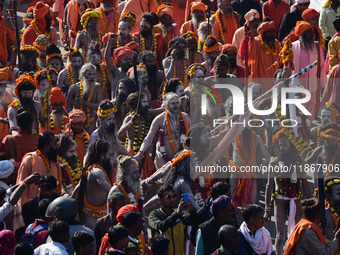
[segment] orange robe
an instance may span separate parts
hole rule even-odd
[[[263,92],[265,92],[272,88],[272,86],[275,84],[268,79],[269,78],[273,78],[276,71],[278,67],[273,65],[275,61],[277,61],[279,53],[281,49],[280,43],[276,39],[275,46],[275,55],[271,54],[266,54],[266,51],[262,45],[259,37],[255,37],[249,44],[249,63],[251,67],[251,72],[250,77],[252,81],[257,82],[261,84],[263,88]],[[257,80],[254,78],[268,78],[262,81]]]
[[[139,27],[142,16],[143,13],[148,12],[154,12],[156,13],[158,8],[158,4],[156,0],[128,0],[122,12],[122,13],[127,12],[131,12],[135,14],[136,16],[136,23],[134,27],[132,29],[131,33],[139,32]]]
[[[81,167],[83,167],[83,163],[86,152],[86,149],[84,139],[84,135],[86,135],[88,142],[90,139],[90,137],[88,133],[84,130],[82,133],[74,135],[75,136],[68,136],[76,143],[77,149],[77,153],[79,161],[81,165]]]
[[[11,30],[6,24],[2,15],[1,14],[0,21],[0,61],[7,61],[8,59],[9,54],[8,53],[8,49],[7,44],[8,46],[8,39],[10,43],[10,45],[14,45],[15,39],[15,30]]]
[[[23,34],[22,39],[20,44],[21,46],[26,45],[33,45],[33,43],[38,36],[36,34],[32,26],[33,25],[29,25]],[[50,35],[49,42],[57,44],[58,42],[57,33],[55,29],[56,28],[51,27],[50,30]]]
[[[176,0],[169,1],[172,3],[172,4],[174,12],[174,20],[176,24],[180,27],[182,26],[182,25],[185,21],[185,17],[186,9],[185,7],[183,8],[180,7]]]
[[[120,13],[118,12],[113,8],[113,16],[111,20],[110,19],[106,14],[100,6],[99,8],[95,9],[101,13],[102,17],[99,23],[98,24],[98,31],[103,35],[104,35],[109,32],[113,33],[117,33],[118,29],[118,26],[120,18]]]
[[[3,95],[1,96],[0,101],[0,117],[5,118],[7,117],[7,106],[11,103],[14,99],[12,95],[9,91],[5,90]],[[9,134],[9,124],[0,123],[0,139],[2,140],[5,136]],[[6,107],[4,107],[5,105]]]
[[[222,41],[221,30],[219,27],[219,24],[216,18],[216,14],[215,14],[211,17],[212,21],[213,31],[213,35],[217,37],[223,45],[227,43],[231,44],[235,32],[240,26],[240,20],[241,16],[237,13],[235,12],[230,16],[226,16],[219,12],[219,17],[221,17],[222,21],[222,25],[223,37],[224,41]]]
[[[192,20],[185,22],[181,27],[180,31],[181,35],[182,35],[189,31],[192,31],[197,34],[197,29],[199,28],[195,27],[197,26],[193,24]]]
[[[17,183],[19,183],[34,172],[38,172],[41,175],[47,174],[49,173],[41,157],[35,152],[30,152],[25,155],[22,161],[22,163],[20,167],[18,172]],[[38,185],[31,185],[27,188],[26,188],[18,203],[20,207],[21,208],[24,203],[28,201],[28,200],[37,196],[39,192],[38,187]],[[51,174],[56,178],[58,183],[58,187],[60,187],[61,183],[59,183],[60,172],[58,170],[57,163],[54,162],[50,162],[51,168]]]

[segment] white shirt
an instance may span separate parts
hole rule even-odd
[[[64,247],[61,243],[52,241],[51,243],[46,243],[40,246],[34,250],[34,255],[69,255],[67,251],[66,250],[65,245]]]

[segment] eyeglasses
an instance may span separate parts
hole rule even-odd
[[[163,198],[168,199],[176,199],[177,197],[177,195],[175,194],[170,195],[172,194],[170,194],[166,196]]]

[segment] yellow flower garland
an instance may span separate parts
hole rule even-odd
[[[155,33],[152,32],[153,42],[151,50],[157,59],[157,39]],[[142,35],[140,35],[141,45],[142,51],[145,51],[146,50],[145,39]]]
[[[20,47],[20,51],[35,51],[38,55],[39,58],[41,54],[40,50],[39,50],[35,47],[32,45],[23,45]]]
[[[117,112],[117,109],[115,103],[113,107],[113,108],[106,110],[101,109],[99,105],[97,112],[97,116],[101,118],[106,118],[113,114]]]
[[[85,129],[87,129],[90,125],[90,108],[88,107],[86,107],[86,120]],[[80,95],[83,100],[83,84],[84,83],[80,82]],[[92,90],[89,95],[88,99],[86,100],[89,102],[91,102],[93,91],[94,90]],[[83,106],[82,104],[80,107],[80,108],[83,112],[84,111]]]

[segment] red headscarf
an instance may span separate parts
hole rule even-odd
[[[270,29],[275,29],[274,22],[272,21],[268,22],[264,22],[259,26],[257,30],[258,34],[260,34],[262,36],[264,32]]]
[[[231,44],[226,44],[222,46],[222,54],[226,54],[227,51],[234,51],[237,55],[237,48]]]
[[[119,223],[122,224],[122,222],[124,214],[130,211],[139,212],[137,207],[136,206],[132,204],[127,204],[129,205],[126,205],[122,207],[118,210],[116,218]]]
[[[50,95],[49,100],[50,105],[51,105],[57,102],[63,102],[63,103],[65,107],[65,98],[63,94],[61,89],[58,87],[53,87]]]
[[[121,46],[121,47],[116,48],[114,52],[114,56],[116,60],[117,65],[120,65],[121,60],[124,56],[128,55],[132,57],[133,55],[132,51],[129,47],[125,46]]]
[[[315,16],[317,16],[317,18],[319,18],[319,14],[316,10],[312,8],[310,8],[306,9],[304,12],[303,10],[302,16],[303,20],[305,20],[306,21]]]

